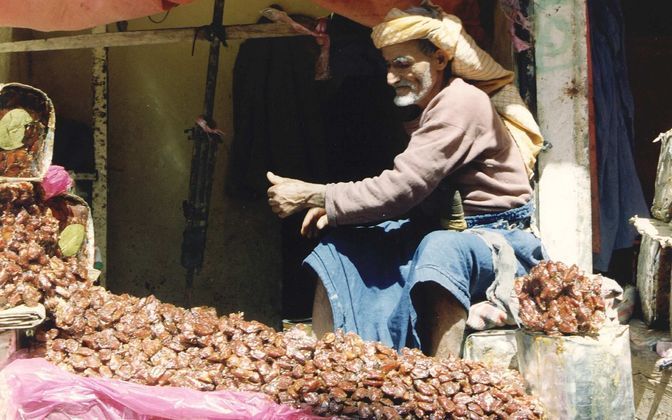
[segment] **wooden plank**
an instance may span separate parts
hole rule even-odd
[[[95,241],[97,249],[100,254],[100,264],[95,267],[102,271],[98,281],[104,287],[106,282],[107,232],[107,219],[108,183],[107,165],[108,143],[108,60],[107,49],[103,47],[92,48],[93,59],[92,74],[93,102],[92,115],[92,122],[94,146],[94,160],[97,176],[93,184],[92,211],[94,222]],[[94,28],[94,35],[105,35],[105,26]]]
[[[589,146],[587,57],[585,0],[558,1],[554,0],[533,0],[538,121],[542,132],[552,147],[539,155],[540,177],[537,190],[539,227],[542,239],[551,257],[568,264],[576,264],[585,272],[592,272],[592,224]]]
[[[672,225],[656,219],[648,218],[642,218],[635,216],[630,219],[630,223],[632,223],[637,231],[642,235],[647,235],[661,244],[661,246],[668,248],[672,248]]]
[[[654,141],[662,141],[657,169],[655,188],[655,193],[651,210],[653,217],[664,222],[669,222],[672,218],[672,129],[662,134]]]
[[[657,341],[662,340],[670,341],[672,338],[668,332],[649,330],[641,320],[632,320],[630,324],[631,349],[634,395],[636,415],[635,419],[667,419],[672,418],[672,370],[658,371],[655,364],[659,357],[651,348]]]
[[[672,250],[663,247],[648,235],[643,234],[641,244],[637,267],[637,288],[639,292],[641,308],[644,320],[648,325],[663,329],[669,328],[670,305],[670,271],[672,259]]]
[[[587,69],[589,115],[589,151],[590,167],[591,189],[591,207],[592,217],[591,221],[592,229],[592,253],[599,254],[601,250],[600,217],[599,179],[598,174],[597,151],[594,93],[591,44],[590,30],[586,30],[587,42],[587,51],[588,65]],[[590,24],[588,11],[586,9],[586,24],[589,29]]]
[[[106,33],[98,33],[22,41],[0,43],[0,53],[61,50],[74,49],[112,47],[142,45],[161,44],[183,42],[192,42],[199,27],[183,28]],[[306,36],[296,32],[289,26],[283,23],[271,23],[267,24],[239,25],[225,26],[227,40],[240,40],[258,38],[265,38],[299,36]],[[198,34],[197,39],[204,40],[203,31]]]
[[[670,324],[671,307],[670,294],[670,284],[672,265],[672,227],[668,224],[655,219],[633,217],[630,221],[642,236],[637,266],[637,286],[643,318],[648,325],[667,330]]]

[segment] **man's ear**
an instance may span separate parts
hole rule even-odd
[[[438,69],[440,70],[444,70],[448,64],[449,62],[446,52],[440,49],[437,49],[434,53],[434,57],[433,57]]]

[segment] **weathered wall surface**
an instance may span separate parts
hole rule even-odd
[[[0,55],[0,81],[5,82],[10,81],[11,57],[12,56],[4,54],[6,55]],[[12,40],[12,28],[0,28],[0,42],[6,42]]]
[[[29,83],[29,64],[28,55],[0,54],[0,83],[15,82],[20,82]],[[0,28],[0,42],[7,42],[26,39],[30,35],[29,31],[22,29]]]
[[[585,0],[576,0],[565,2],[557,0],[534,0],[535,47],[538,102],[538,121],[546,140],[552,144],[552,148],[539,156],[540,179],[537,191],[539,215],[539,226],[542,238],[551,258],[575,265],[588,272],[592,272],[592,247],[590,170],[588,147],[588,104]]]
[[[179,262],[181,241],[184,224],[180,203],[187,198],[192,144],[182,132],[193,125],[194,118],[202,113],[208,48],[208,43],[199,43],[192,57],[190,42],[166,46],[119,48],[110,50],[110,112],[108,285],[114,291],[126,291],[138,295],[153,293],[162,299],[178,303],[182,301],[185,273]],[[214,119],[228,135],[218,153],[207,246],[203,270],[195,279],[192,304],[216,306],[221,312],[244,311],[248,317],[278,325],[281,263],[279,244],[279,223],[263,200],[255,203],[235,201],[225,197],[223,184],[227,162],[227,148],[232,136],[231,88],[233,67],[239,43],[232,42],[221,50]],[[129,30],[165,27],[196,26],[206,24],[211,20],[212,0],[176,8],[159,26],[144,18],[130,23]],[[253,23],[258,19],[260,10],[270,3],[257,1],[226,2],[225,24]],[[280,2],[289,11],[316,12],[315,8],[302,2]]]
[[[91,120],[92,91],[91,84],[92,73],[91,69],[92,63],[92,55],[89,49],[75,50],[34,52],[29,54],[20,54],[29,60],[29,76],[30,84],[45,91],[53,101],[58,117],[71,119],[86,124],[90,124]],[[76,32],[36,33],[33,35],[40,38],[56,36],[76,35],[89,33],[89,31]]]

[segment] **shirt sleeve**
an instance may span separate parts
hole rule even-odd
[[[326,210],[330,225],[360,224],[380,221],[402,215],[425,199],[439,184],[446,176],[471,161],[479,152],[475,146],[473,133],[459,126],[447,123],[438,119],[427,118],[420,128],[413,133],[406,150],[395,158],[393,168],[383,172],[378,176],[355,182],[327,184],[326,193]]]

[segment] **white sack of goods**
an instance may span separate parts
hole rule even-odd
[[[528,275],[516,279],[515,290],[520,308],[519,315],[522,327],[517,334],[519,367],[532,393],[540,398],[549,418],[576,419],[615,418],[634,418],[633,391],[628,327],[608,322],[605,305],[603,281],[608,281],[600,276],[585,275],[574,265],[570,267],[558,262],[545,261],[532,269]]]

